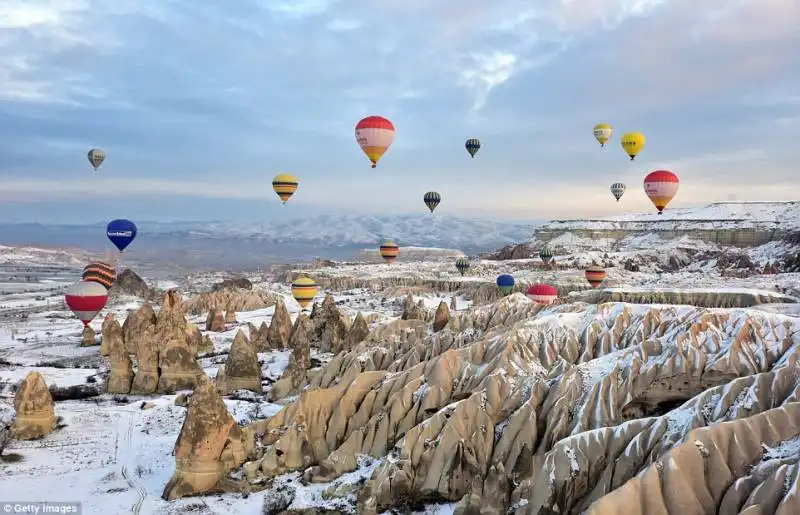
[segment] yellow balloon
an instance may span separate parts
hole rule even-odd
[[[609,141],[612,135],[613,131],[611,125],[602,123],[595,125],[593,130],[594,136],[599,143],[600,143],[602,148]]]
[[[279,174],[274,177],[272,181],[272,185],[274,190],[284,204],[288,201],[290,197],[294,194],[298,187],[298,180],[294,175],[283,173],[285,174]]]
[[[292,294],[295,300],[296,300],[304,311],[310,303],[311,304],[318,292],[318,286],[314,280],[308,277],[301,277],[293,281],[291,288]]]
[[[621,139],[621,146],[630,157],[633,161],[637,155],[644,149],[646,141],[645,137],[642,133],[636,132],[624,134]]]

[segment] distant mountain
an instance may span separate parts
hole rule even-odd
[[[383,238],[392,238],[401,246],[432,247],[458,249],[469,254],[490,250],[510,243],[528,240],[538,223],[501,222],[434,215],[388,215],[384,216],[323,215],[311,217],[251,224],[227,222],[136,222],[140,233],[125,255],[149,261],[179,261],[187,265],[240,267],[279,261],[308,260],[315,256],[337,259],[354,259],[360,249],[377,246]],[[98,252],[110,246],[105,235],[105,224],[69,225],[0,224],[0,245],[75,246]]]

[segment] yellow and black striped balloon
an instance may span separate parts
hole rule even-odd
[[[380,245],[379,250],[381,255],[387,263],[387,264],[391,264],[397,257],[399,255],[400,249],[398,244],[391,240],[387,240]]]
[[[272,185],[274,190],[284,204],[291,198],[296,191],[299,184],[297,179],[294,175],[283,173],[285,174],[279,174],[274,177],[272,181]]]
[[[99,283],[109,290],[116,280],[116,270],[111,266],[102,262],[94,262],[87,265],[82,272],[82,280]]]
[[[309,304],[314,300],[318,292],[318,286],[314,280],[308,277],[301,277],[293,281],[291,289],[293,297],[298,303],[302,309],[306,309]]]

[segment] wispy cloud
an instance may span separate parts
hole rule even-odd
[[[159,0],[7,0],[0,3],[0,173],[6,197],[84,199],[86,189],[99,188],[109,199],[121,191],[98,186],[105,180],[124,184],[135,198],[166,193],[216,199],[273,199],[268,180],[279,171],[292,171],[302,177],[304,192],[297,202],[364,210],[415,209],[420,190],[440,189],[453,210],[528,213],[535,218],[608,209],[606,187],[616,179],[637,182],[651,167],[670,166],[687,180],[676,202],[716,197],[722,179],[730,194],[780,196],[792,190],[792,149],[800,134],[800,112],[796,92],[800,69],[794,50],[800,45],[800,5],[794,0],[614,0],[481,1],[365,0],[247,0],[221,5],[215,0],[176,3]],[[352,137],[355,121],[371,113],[390,117],[398,129],[396,141],[376,170],[371,170]],[[606,120],[618,131],[641,130],[648,135],[648,146],[635,163],[629,163],[616,142],[601,152],[591,137],[591,125]],[[90,175],[84,154],[91,145],[105,148],[110,156],[97,175]],[[474,160],[462,149],[465,137],[479,137],[485,145]],[[487,195],[487,181],[503,185]]]

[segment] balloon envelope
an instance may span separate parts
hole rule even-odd
[[[293,297],[304,310],[314,299],[318,292],[318,286],[314,280],[308,277],[301,277],[293,281],[291,289]]]
[[[606,272],[604,268],[597,266],[588,266],[585,271],[585,278],[590,284],[593,288],[597,288],[603,282],[606,277]]]
[[[605,123],[601,123],[596,125],[593,129],[593,133],[596,140],[600,143],[602,147],[608,142],[612,135],[613,131],[611,125]]]
[[[70,286],[65,293],[65,301],[67,305],[86,327],[103,308],[106,304],[108,297],[108,293],[105,287],[96,282],[86,281],[80,281]]]
[[[124,251],[136,237],[137,231],[136,225],[131,221],[122,219],[111,220],[107,226],[107,236],[120,252]]]
[[[289,200],[296,191],[299,184],[297,178],[293,175],[285,173],[283,174],[279,174],[274,177],[272,181],[272,185],[274,190],[284,204]]]
[[[82,280],[85,281],[95,282],[103,286],[108,289],[114,284],[116,277],[116,271],[115,267],[106,263],[98,261],[89,264],[82,270]]]
[[[526,294],[528,298],[539,304],[552,304],[558,297],[558,289],[552,286],[545,284],[532,284],[528,289]]]
[[[625,184],[617,182],[611,185],[610,190],[617,201],[622,197],[626,189]]]
[[[381,255],[389,265],[393,262],[399,254],[400,250],[398,245],[392,240],[388,240],[380,245],[379,250]]]
[[[670,171],[666,170],[657,170],[648,174],[644,179],[643,184],[645,192],[658,211],[661,215],[663,211],[677,193],[679,185],[679,179],[677,175]]]
[[[481,147],[480,141],[476,138],[468,138],[465,144],[465,147],[473,159],[475,155]]]
[[[426,205],[429,209],[432,214],[441,201],[441,197],[439,193],[434,191],[430,191],[425,193],[423,200]]]
[[[540,250],[539,254],[540,258],[545,264],[549,263],[552,259],[553,255],[551,249],[546,245]]]
[[[460,257],[455,261],[455,266],[459,273],[463,276],[470,266],[469,260],[465,257]]]
[[[496,282],[499,289],[503,295],[508,295],[513,289],[515,284],[515,280],[513,276],[509,274],[502,274],[497,277]]]
[[[643,134],[638,132],[633,132],[624,134],[621,139],[621,145],[632,161],[638,155],[645,146],[646,140]]]
[[[95,149],[88,150],[87,157],[90,163],[95,170],[102,164],[106,156],[104,151],[101,149]]]
[[[355,127],[355,136],[358,143],[362,150],[367,156],[372,163],[372,168],[376,167],[378,162],[392,144],[395,134],[395,129],[392,123],[384,117],[372,115],[360,120]]]

